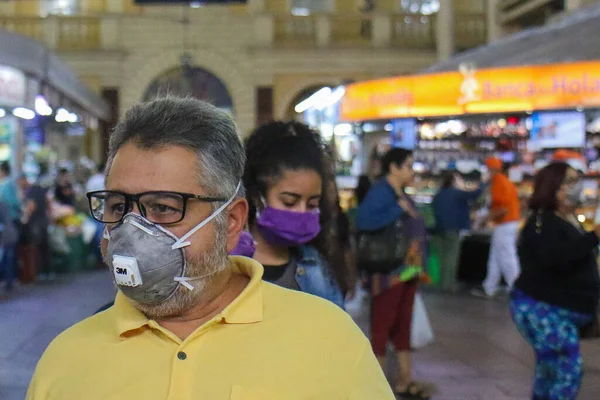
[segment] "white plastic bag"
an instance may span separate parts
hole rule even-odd
[[[52,252],[57,254],[64,255],[69,254],[71,251],[67,238],[66,234],[66,230],[62,227],[54,225],[50,225],[48,228],[49,242],[49,246]]]
[[[87,245],[91,244],[95,236],[98,226],[93,219],[89,218],[86,218],[83,223],[82,228],[83,241]]]
[[[412,349],[419,349],[431,344],[434,340],[434,335],[426,310],[424,303],[420,294],[417,292],[415,296],[411,326],[411,336],[410,341]]]

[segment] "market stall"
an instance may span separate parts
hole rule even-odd
[[[91,251],[90,228],[95,224],[89,223],[88,210],[73,204],[67,208],[59,204],[54,194],[58,181],[55,177],[61,159],[75,162],[89,154],[83,153],[85,139],[95,139],[100,145],[99,120],[109,121],[111,114],[110,108],[100,97],[85,86],[63,62],[42,44],[22,36],[0,30],[0,162],[10,162],[14,180],[24,174],[32,182],[39,184],[48,194],[50,227],[49,238],[53,258],[49,263],[58,265],[54,271],[61,272],[73,271],[86,265]],[[32,243],[22,239],[23,245],[27,242],[28,247],[22,246],[21,266],[30,264],[28,260]],[[22,279],[27,282],[35,280],[35,271],[28,267],[22,269]],[[24,239],[29,226],[24,211],[20,222]],[[22,189],[21,198],[26,198],[28,189]]]
[[[391,78],[357,83],[347,86],[340,107],[340,124],[352,124],[361,134],[363,145],[368,145],[369,134],[364,132],[364,126],[380,124],[386,132],[390,146],[414,149],[417,178],[414,188],[408,188],[425,209],[437,190],[437,176],[443,170],[456,170],[466,175],[480,168],[486,158],[493,155],[505,161],[509,178],[517,183],[524,207],[531,191],[531,178],[538,169],[548,163],[556,149],[574,149],[587,158],[586,177],[589,205],[595,204],[598,184],[597,179],[598,132],[600,100],[600,61],[531,66],[479,69],[473,64],[462,64],[454,71]],[[463,243],[464,249],[460,275],[467,281],[477,282],[485,275],[485,265],[481,265],[487,256],[488,229],[482,228],[466,237]],[[592,216],[594,210],[583,208],[579,220],[586,221]]]
[[[96,94],[80,81],[70,68],[41,43],[19,35],[0,30],[0,126],[0,160],[10,160],[15,172],[23,171],[32,176],[39,172],[35,155],[45,146],[53,146],[55,152],[84,148],[82,138],[87,135],[94,142],[100,143],[98,129],[100,120],[110,120],[111,111],[108,105]]]

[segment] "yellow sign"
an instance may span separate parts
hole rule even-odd
[[[385,79],[357,83],[348,86],[341,104],[341,120],[352,121],[413,117],[452,116],[466,114],[514,112],[555,109],[570,109],[580,107],[600,107],[600,62],[583,62],[551,65],[487,69],[478,70],[471,64],[462,64],[457,72],[452,72]]]

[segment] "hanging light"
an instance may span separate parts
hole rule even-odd
[[[319,100],[314,106],[316,108],[320,110],[333,105],[342,99],[345,93],[345,86],[339,86],[332,90],[329,96]]]
[[[55,121],[60,123],[69,121],[70,115],[71,113],[67,110],[63,108],[59,108],[56,113],[55,120]]]
[[[319,90],[306,99],[295,106],[295,111],[298,113],[302,113],[312,107],[322,102],[330,96],[333,90],[329,87],[324,87]]]
[[[71,123],[76,123],[80,121],[80,120],[79,116],[75,113],[69,113],[69,115],[67,121]]]
[[[348,135],[352,133],[353,129],[352,125],[348,123],[341,123],[343,124],[339,124],[334,127],[334,134],[339,136],[343,136]]]
[[[14,109],[13,108],[12,114],[17,117],[23,119],[27,120],[31,120],[36,117],[35,116],[35,112],[32,110],[22,107],[18,107]]]
[[[6,111],[4,109],[0,109],[0,118],[4,117],[6,115]]]
[[[35,99],[35,109],[36,113],[43,116],[47,116],[51,115],[53,111],[44,97],[40,95],[37,95]]]

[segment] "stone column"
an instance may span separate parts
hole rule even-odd
[[[44,44],[51,49],[56,49],[58,44],[59,38],[59,22],[56,16],[48,16],[42,20],[44,24]]]
[[[373,14],[371,23],[372,35],[372,43],[373,47],[379,48],[383,48],[391,46],[392,32],[392,19],[390,13],[377,13],[377,12]]]
[[[487,30],[487,40],[489,44],[499,39],[505,35],[505,30],[500,23],[499,16],[499,10],[500,0],[487,0],[486,5],[486,11],[487,17],[486,24]]]
[[[275,23],[273,15],[263,14],[261,15],[255,15],[253,19],[255,42],[259,47],[269,47],[273,45],[274,39],[274,23]]]
[[[123,13],[125,9],[125,5],[124,2],[128,0],[106,0],[106,9],[108,13]]]
[[[101,18],[101,48],[105,50],[109,50],[118,48],[120,43],[120,25],[121,19],[116,16],[109,16]]]
[[[330,41],[331,37],[331,21],[329,15],[325,14],[321,14],[316,17],[315,24],[315,36],[317,46],[321,48],[325,48],[329,46]]]
[[[265,12],[265,0],[248,0],[248,11],[252,14],[259,14]]]
[[[442,61],[448,59],[454,54],[455,50],[454,14],[453,0],[440,1],[440,8],[436,18],[436,39],[438,60]]]

